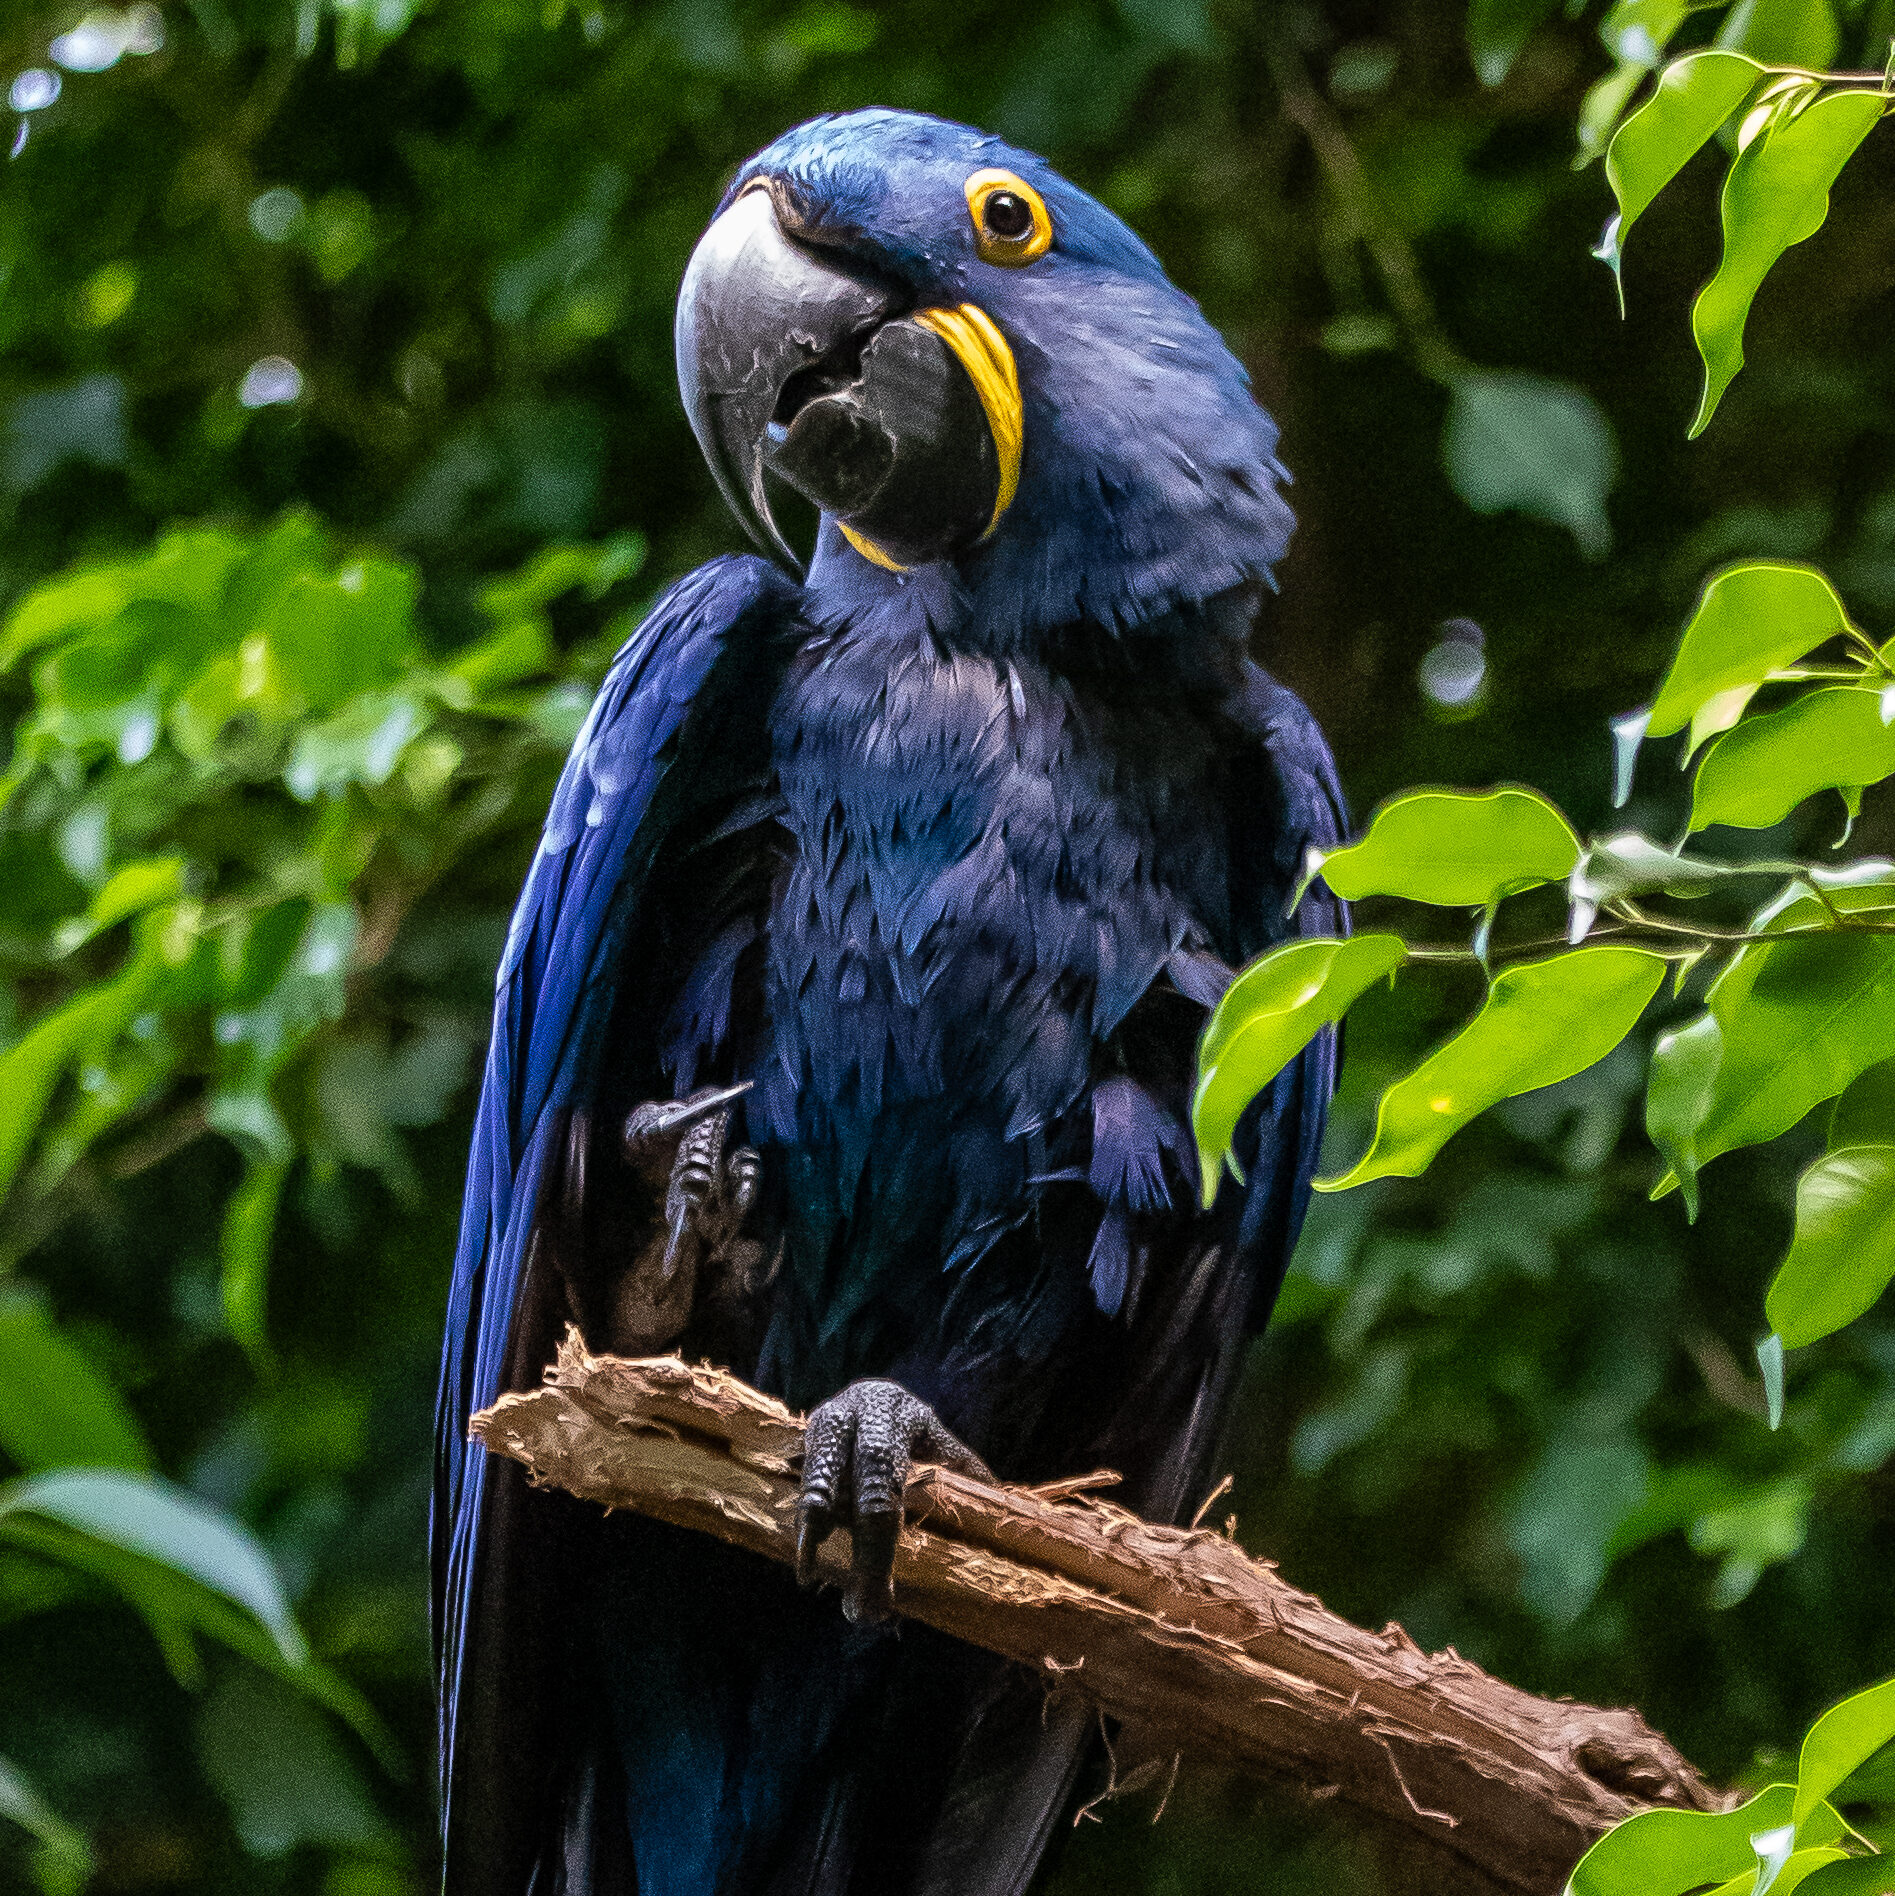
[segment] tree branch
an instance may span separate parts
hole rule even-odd
[[[1147,1752],[1179,1754],[1298,1784],[1424,1835],[1502,1891],[1555,1896],[1581,1851],[1608,1826],[1650,1802],[1718,1809],[1721,1801],[1687,1762],[1636,1714],[1538,1698],[1487,1675],[1450,1649],[1424,1654],[1396,1624],[1374,1634],[1341,1619],[1215,1530],[1151,1526],[1089,1492],[1116,1479],[1106,1474],[1032,1488],[990,1486],[929,1466],[913,1476],[894,1583],[901,1613],[1033,1668],[1051,1691],[1080,1690],[1135,1731]],[[614,1508],[629,1508],[790,1563],[802,1419],[725,1372],[664,1359],[593,1357],[571,1330],[540,1391],[508,1395],[472,1420],[471,1436],[526,1466],[532,1480]],[[841,1579],[848,1547],[840,1532],[821,1551],[823,1577]]]

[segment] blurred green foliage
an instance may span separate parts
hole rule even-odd
[[[1600,150],[1664,48],[1530,0],[1450,8],[1073,0],[956,9],[796,0],[196,0],[92,9],[22,0],[0,22],[16,155],[0,169],[0,680],[12,735],[0,823],[0,1453],[0,1885],[399,1896],[433,1876],[423,1541],[431,1390],[474,1076],[504,924],[557,763],[606,657],[652,587],[734,540],[676,408],[670,306],[689,246],[739,159],[809,112],[877,101],[950,113],[1034,144],[1138,225],[1233,342],[1283,426],[1302,521],[1265,655],[1323,718],[1358,808],[1413,782],[1531,779],[1590,833],[1610,801],[1608,718],[1645,699],[1710,568],[1759,556],[1819,562],[1864,624],[1895,618],[1895,350],[1887,343],[1895,213],[1886,140],[1869,137],[1840,177],[1822,234],[1784,254],[1748,312],[1747,367],[1694,447],[1691,297],[1719,262],[1714,143],[1640,210],[1624,325],[1592,247],[1613,197],[1573,144]],[[1762,1786],[1818,1710],[1895,1665],[1888,1615],[1895,1327],[1878,1311],[1808,1349],[1774,1434],[1751,1351],[1818,1127],[1707,1165],[1700,1221],[1646,1197],[1658,1171],[1638,1120],[1644,1060],[1632,1046],[1561,1085],[1501,1104],[1456,1136],[1425,1173],[1320,1201],[1232,1439],[1240,1532],[1345,1613],[1457,1647],[1530,1688],[1638,1704],[1711,1772]],[[1279,1794],[1187,1774],[1165,1812],[1108,1804],[1066,1841],[1055,1888],[1159,1895],[1421,1889],[1416,1864]],[[1334,1155],[1364,1150],[1374,1098],[1478,1004],[1478,972],[1357,1000]],[[1888,7],[1792,7],[1820,56],[1880,67]],[[1774,11],[1760,1],[1665,28],[1767,62]],[[1838,825],[1806,810],[1751,838],[1760,855],[1815,856]],[[1647,768],[1624,820],[1663,835],[1677,813]],[[1870,790],[1853,847],[1888,852],[1892,810]]]

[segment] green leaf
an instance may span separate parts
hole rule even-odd
[[[1828,580],[1812,566],[1761,560],[1728,567],[1713,577],[1702,595],[1651,711],[1648,735],[1659,738],[1685,728],[1702,706],[1732,689],[1761,685],[1773,671],[1852,629],[1846,609]]]
[[[0,670],[10,670],[28,651],[73,633],[106,626],[126,607],[130,598],[122,565],[110,565],[67,574],[27,592],[7,619],[4,634],[0,634]]]
[[[1778,1783],[1730,1812],[1706,1813],[1661,1808],[1639,1812],[1602,1836],[1580,1860],[1567,1885],[1568,1896],[1684,1896],[1684,1892],[1755,1872],[1759,1864],[1752,1837],[1779,1828],[1789,1821],[1796,1794],[1794,1785]],[[1825,1805],[1814,1813],[1800,1840],[1814,1848],[1832,1845],[1844,1834],[1841,1820]]]
[[[1766,1885],[1760,1881],[1752,1887],[1756,1896],[1786,1896],[1805,1887],[1810,1877],[1818,1870],[1826,1866],[1850,1861],[1848,1853],[1835,1845],[1816,1848],[1796,1850],[1785,1860],[1777,1877]]]
[[[1578,111],[1576,126],[1578,154],[1576,164],[1586,165],[1606,151],[1630,101],[1648,75],[1650,68],[1641,62],[1623,60],[1589,87]],[[1592,253],[1617,270],[1619,218],[1615,215],[1609,222],[1604,237]]]
[[[1526,372],[1486,371],[1461,375],[1454,381],[1442,448],[1444,469],[1454,490],[1475,511],[1486,515],[1512,509],[1569,530],[1585,558],[1600,559],[1610,548],[1612,534],[1604,506],[1617,474],[1617,450],[1610,423],[1591,397],[1573,384]]]
[[[1800,1896],[1895,1896],[1895,1856],[1858,1857],[1820,1867],[1800,1884]]]
[[[61,926],[55,937],[56,952],[68,954],[86,941],[134,915],[171,900],[183,892],[186,866],[181,856],[142,858],[121,866],[98,891],[83,915]]]
[[[34,1874],[46,1896],[78,1896],[93,1874],[92,1854],[84,1836],[49,1807],[23,1774],[6,1758],[0,1755],[0,1815],[25,1829],[39,1843],[34,1855]]]
[[[1537,1458],[1523,1474],[1505,1511],[1506,1541],[1520,1562],[1519,1594],[1525,1605],[1557,1625],[1571,1626],[1594,1600],[1614,1553],[1613,1542],[1617,1527],[1635,1514],[1651,1489],[1650,1459],[1630,1433],[1595,1434],[1573,1425],[1550,1435]]]
[[[1555,11],[1560,0],[1471,0],[1467,15],[1466,32],[1470,54],[1481,83],[1489,88],[1501,84],[1532,34]]]
[[[1755,62],[1726,51],[1694,53],[1667,66],[1659,76],[1651,98],[1627,119],[1612,138],[1606,157],[1606,174],[1619,205],[1619,214],[1600,253],[1618,275],[1623,245],[1634,223],[1661,191],[1743,103],[1766,75]]]
[[[1721,24],[1715,43],[1721,48],[1742,53],[1766,65],[1821,70],[1831,65],[1837,54],[1840,36],[1834,11],[1828,0],[1738,0]]]
[[[292,795],[304,802],[313,801],[319,793],[357,783],[380,786],[392,775],[409,743],[428,725],[428,712],[412,693],[393,691],[364,693],[326,721],[301,731],[283,780]]]
[[[1865,858],[1834,867],[1806,864],[1751,921],[1752,935],[1774,935],[1809,929],[1830,928],[1832,909],[1846,915],[1885,915],[1895,908],[1895,864],[1884,858]],[[1822,892],[1822,900],[1811,889],[1812,884]]]
[[[1351,901],[1379,894],[1442,906],[1484,907],[1511,893],[1566,877],[1579,855],[1579,840],[1557,807],[1538,792],[1514,785],[1483,792],[1425,790],[1402,793],[1379,807],[1360,841],[1328,853],[1312,852],[1311,864],[1336,893]]]
[[[481,608],[498,622],[511,621],[538,614],[564,593],[583,586],[588,598],[596,601],[620,581],[637,573],[646,561],[648,546],[642,534],[624,531],[600,542],[587,544],[557,544],[543,548],[515,573],[489,583],[480,594]]]
[[[1868,1067],[1895,1056],[1895,935],[1828,933],[1774,939],[1743,947],[1713,985],[1706,999],[1722,1030],[1723,1053],[1708,1109],[1695,1134],[1700,1165],[1731,1148],[1768,1141],[1795,1124],[1816,1104],[1833,1097]]]
[[[1812,691],[1779,710],[1744,722],[1715,741],[1700,764],[1694,786],[1690,826],[1695,831],[1715,823],[1752,829],[1772,827],[1807,797],[1823,789],[1867,786],[1895,773],[1895,729],[1883,722],[1878,693],[1846,685]]]
[[[105,1468],[68,1468],[24,1477],[0,1486],[0,1530],[17,1517],[31,1515],[54,1521],[93,1540],[160,1564],[237,1606],[265,1629],[285,1664],[298,1667],[307,1660],[307,1648],[267,1554],[243,1525],[157,1475]]]
[[[1660,1035],[1651,1056],[1646,1108],[1646,1126],[1649,1137],[1675,1173],[1683,1192],[1689,1218],[1695,1221],[1698,1207],[1696,1133],[1709,1111],[1723,1052],[1722,1033],[1716,1017],[1707,1012],[1685,1026]]]
[[[364,558],[346,565],[334,578],[299,573],[263,611],[256,635],[291,693],[318,714],[328,713],[358,693],[386,682],[415,649],[412,617],[418,582],[412,568],[389,561]]]
[[[1838,1095],[1831,1112],[1826,1143],[1831,1151],[1856,1146],[1895,1145],[1895,1059],[1868,1068]]]
[[[1724,251],[1718,270],[1693,305],[1693,330],[1705,367],[1704,391],[1689,434],[1694,438],[1706,428],[1726,388],[1744,364],[1743,332],[1750,305],[1766,274],[1786,249],[1813,236],[1828,216],[1828,193],[1843,166],[1882,115],[1885,103],[1880,92],[1852,89],[1829,93],[1800,110],[1773,115],[1742,147],[1726,178],[1722,200]]]
[[[1692,1523],[1687,1536],[1690,1546],[1698,1553],[1721,1556],[1721,1565],[1710,1594],[1712,1607],[1722,1610],[1738,1604],[1750,1593],[1766,1567],[1792,1558],[1805,1544],[1813,1496],[1808,1480],[1793,1474],[1768,1482],[1703,1513]],[[1834,1841],[1834,1833],[1816,1838],[1806,1836],[1803,1841]]]
[[[1629,1032],[1664,979],[1668,964],[1662,957],[1643,950],[1601,944],[1506,969],[1494,979],[1481,1011],[1462,1032],[1382,1094],[1372,1147],[1346,1175],[1316,1182],[1319,1190],[1343,1190],[1382,1176],[1418,1176],[1453,1133],[1498,1101],[1567,1079],[1604,1057]]]
[[[1699,0],[1616,0],[1599,26],[1600,39],[1615,59],[1649,69],[1658,67],[1672,38]]]
[[[1895,1738],[1895,1678],[1857,1693],[1827,1711],[1812,1725],[1801,1748],[1793,1820],[1798,1826],[1875,1752]]]
[[[82,1464],[146,1469],[152,1458],[143,1431],[114,1388],[57,1329],[43,1300],[22,1287],[0,1289],[0,1447],[24,1470]]]
[[[1222,1165],[1231,1162],[1231,1140],[1245,1108],[1323,1027],[1341,1018],[1351,1004],[1377,980],[1393,973],[1406,958],[1406,946],[1397,936],[1369,933],[1344,940],[1326,939],[1296,941],[1275,949],[1244,970],[1223,997],[1206,1026],[1199,1054],[1199,1076],[1192,1109],[1206,1207],[1213,1202]]]
[[[335,1733],[305,1700],[268,1676],[246,1669],[229,1672],[198,1715],[198,1747],[207,1777],[229,1807],[241,1843],[252,1856],[274,1860],[303,1845],[330,1850],[372,1850],[387,1841],[387,1829]]]
[[[129,965],[115,980],[87,989],[40,1019],[0,1059],[0,1195],[9,1189],[41,1123],[57,1082],[71,1063],[111,1042],[143,1003],[163,963],[150,943],[136,949]]]
[[[268,1360],[267,1316],[268,1268],[281,1195],[289,1167],[283,1159],[254,1159],[226,1207],[221,1238],[221,1284],[224,1312],[232,1333],[254,1359]]]
[[[1838,1330],[1870,1309],[1895,1276],[1895,1144],[1834,1150],[1807,1169],[1798,1183],[1795,1231],[1791,1246],[1766,1297],[1766,1315],[1786,1347],[1800,1347]]]
[[[1686,760],[1696,754],[1705,742],[1736,725],[1755,696],[1757,687],[1744,685],[1719,694],[1700,706],[1692,717],[1685,748]]]

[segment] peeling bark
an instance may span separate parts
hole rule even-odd
[[[1082,1691],[1130,1730],[1146,1758],[1180,1755],[1292,1783],[1314,1798],[1334,1798],[1420,1835],[1504,1892],[1556,1896],[1578,1856],[1603,1829],[1650,1803],[1719,1809],[1723,1800],[1637,1713],[1538,1698],[1488,1675],[1450,1649],[1426,1654],[1394,1623],[1375,1634],[1341,1619],[1215,1530],[1149,1525],[1100,1497],[1109,1474],[1027,1488],[991,1486],[927,1466],[912,1477],[894,1579],[899,1612],[1033,1668],[1053,1691]],[[668,1358],[593,1357],[571,1330],[541,1390],[507,1396],[472,1420],[472,1437],[526,1465],[535,1483],[698,1530],[788,1564],[803,1419],[725,1372]],[[821,1551],[821,1574],[839,1582],[846,1570],[847,1539],[838,1532]]]

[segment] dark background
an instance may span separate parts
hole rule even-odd
[[[1479,82],[1458,6],[1238,7],[1191,0],[931,5],[193,0],[160,8],[164,45],[63,79],[0,174],[0,597],[186,522],[263,523],[305,505],[341,538],[418,564],[425,638],[449,652],[475,634],[482,583],[554,545],[641,534],[650,556],[599,599],[568,591],[549,610],[563,665],[590,683],[621,620],[664,581],[734,541],[674,396],[670,307],[687,252],[741,158],[807,114],[876,102],[966,118],[1038,149],[1131,220],[1225,333],[1282,426],[1300,524],[1262,657],[1307,697],[1331,736],[1356,809],[1407,783],[1531,780],[1587,825],[1608,820],[1608,716],[1643,701],[1707,570],[1738,554],[1817,559],[1878,637],[1895,630],[1895,213],[1889,140],[1874,137],[1843,178],[1827,229],[1784,261],[1756,305],[1745,370],[1704,439],[1686,444],[1697,385],[1688,302],[1716,260],[1716,152],[1699,158],[1631,240],[1626,321],[1591,247],[1611,205],[1600,169],[1573,166],[1575,113],[1607,62],[1592,20],[1551,19],[1492,89]],[[1658,1169],[1639,1128],[1640,1061],[1624,1050],[1595,1071],[1480,1121],[1423,1177],[1320,1201],[1276,1326],[1257,1350],[1230,1453],[1241,1538],[1345,1614],[1457,1649],[1532,1690],[1637,1704],[1715,1776],[1756,1772],[1826,1701],[1895,1668],[1889,1615],[1895,1329],[1873,1317],[1807,1355],[1782,1432],[1766,1432],[1751,1354],[1802,1148],[1741,1152],[1709,1169],[1700,1223],[1644,1196]],[[397,1735],[403,1772],[243,1660],[210,1649],[194,1689],[175,1681],[142,1622],[105,1592],[46,1601],[0,1563],[0,1749],[96,1847],[96,1889],[394,1896],[434,1876],[423,1520],[435,1350],[492,961],[555,753],[524,759],[511,824],[403,916],[393,961],[451,1032],[453,1065],[432,1106],[401,1120],[399,1165],[318,1143],[290,1175],[270,1276],[267,1364],[231,1339],[214,1292],[220,1218],[240,1160],[211,1133],[0,1228],[0,1268],[45,1291],[66,1335],[129,1396],[167,1473],[248,1522],[275,1555],[317,1652],[364,1691]],[[1187,1771],[1155,1827],[1150,1796],[1103,1808],[1068,1843],[1055,1888],[1168,1896],[1413,1887],[1375,1841],[1288,1796]],[[1617,441],[1609,551],[1521,513],[1476,514],[1443,472],[1442,339],[1453,361],[1555,377],[1584,391]],[[1355,1020],[1335,1151],[1358,1148],[1376,1086],[1476,998],[1469,982],[1413,978]],[[1272,70],[1303,72],[1364,180],[1345,200],[1281,108]],[[78,11],[14,0],[0,26],[0,80],[39,67]],[[1368,214],[1380,251],[1416,266],[1433,318],[1399,322],[1355,220]],[[1421,683],[1443,633],[1484,667],[1472,701],[1444,706]],[[0,960],[21,1020],[44,996],[42,962],[10,935]],[[296,400],[245,406],[251,365],[280,355],[301,374]],[[1632,814],[1662,833],[1683,807],[1658,758]],[[28,1886],[25,1836],[0,1820],[0,1886]],[[349,1006],[384,1006],[365,974]]]

